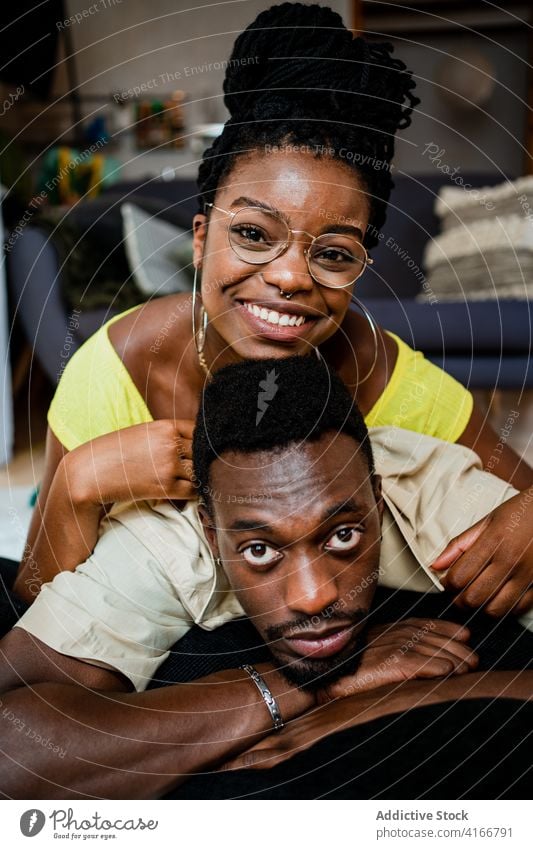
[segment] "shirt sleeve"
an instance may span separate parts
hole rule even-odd
[[[91,556],[73,572],[60,573],[51,583],[44,585],[39,596],[17,624],[57,652],[118,671],[131,681],[138,691],[144,690],[160,664],[167,658],[171,646],[187,632],[193,623],[180,600],[178,588],[171,579],[166,568],[125,524],[114,523],[112,529],[104,533]]]

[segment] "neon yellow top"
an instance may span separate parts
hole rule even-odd
[[[123,428],[153,420],[148,407],[110,341],[107,328],[127,312],[113,318],[99,329],[73,356],[65,368],[48,412],[48,422],[52,431],[66,449],[70,450],[101,435]],[[471,416],[473,405],[472,394],[453,378],[403,342],[400,338],[391,333],[398,346],[398,354],[396,364],[388,384],[365,419],[368,427],[395,426],[454,442],[461,436]]]

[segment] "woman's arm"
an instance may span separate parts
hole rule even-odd
[[[67,450],[55,436],[49,427],[46,440],[45,463],[44,470],[35,507],[32,516],[20,566],[13,590],[25,600],[31,602],[39,590],[43,581],[42,572],[42,561],[37,543],[43,523],[43,516],[48,497],[57,469],[63,458],[67,454]],[[95,542],[97,531],[97,524],[95,530]]]
[[[63,451],[57,463],[59,448],[64,448],[49,429],[47,441],[47,457],[43,482],[33,515],[22,561],[13,588],[20,597],[31,603],[40,590],[42,584],[52,580],[55,575],[64,570],[72,571],[90,555],[97,541],[99,523],[104,511],[103,506],[78,499],[68,480],[69,452]],[[48,457],[48,445],[52,450]]]
[[[22,563],[13,588],[26,601],[32,602],[43,583],[50,581],[61,571],[72,571],[90,555],[97,541],[99,524],[107,505],[117,502],[157,499],[188,500],[196,495],[191,479],[191,445],[193,422],[188,420],[160,420],[126,428],[97,438],[67,452],[50,431],[48,436],[44,480],[32,521]]]
[[[508,436],[498,436],[487,421],[481,410],[474,405],[471,417],[466,428],[457,442],[474,450],[481,459],[484,469],[512,484],[516,489],[524,490],[533,485],[533,470],[506,442]]]
[[[508,432],[499,436],[488,426],[482,412],[474,407],[471,419],[459,442],[471,448],[480,456],[485,470],[511,483],[520,492],[499,506],[484,518],[452,540],[432,565],[446,589],[454,594],[456,603],[459,607],[478,608],[483,607],[487,614],[499,617],[509,613],[526,614],[533,605],[533,535],[531,530],[533,519],[533,471],[506,443]]]

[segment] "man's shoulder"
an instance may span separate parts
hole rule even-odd
[[[105,546],[107,551],[116,547],[122,550],[125,543],[139,553],[148,553],[163,568],[168,568],[179,562],[181,568],[188,568],[183,557],[177,558],[178,552],[194,557],[202,556],[212,562],[212,556],[203,532],[195,502],[187,502],[180,510],[170,502],[161,500],[131,502],[114,505],[101,524],[99,540],[95,550],[95,554]]]

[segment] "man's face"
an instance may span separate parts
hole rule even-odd
[[[319,687],[357,667],[359,638],[376,589],[380,548],[381,502],[378,479],[371,480],[366,459],[359,445],[346,434],[326,434],[319,441],[290,446],[284,450],[250,454],[226,452],[212,464],[210,472],[211,518],[202,510],[205,530],[215,555],[221,558],[230,583],[243,608],[267,644],[287,678],[300,686]]]

